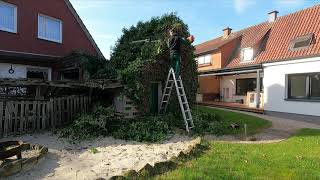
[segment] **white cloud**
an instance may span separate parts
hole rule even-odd
[[[237,13],[240,14],[244,12],[247,8],[256,4],[256,1],[254,0],[234,0],[234,7]]]

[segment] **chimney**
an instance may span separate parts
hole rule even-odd
[[[272,23],[273,22],[277,19],[277,16],[279,12],[275,10],[273,11],[268,13],[269,17],[268,15],[268,22]]]
[[[223,29],[224,35],[223,33],[223,38],[226,38],[231,34],[232,30],[230,27],[225,27],[227,28]]]

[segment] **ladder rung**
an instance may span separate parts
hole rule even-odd
[[[164,96],[169,96],[171,94],[164,94]]]
[[[169,101],[162,101],[163,103],[167,103]]]
[[[181,104],[188,104],[188,102],[184,102]]]

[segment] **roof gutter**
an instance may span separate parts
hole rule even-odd
[[[260,71],[264,70],[263,69],[261,64],[257,65],[251,66],[248,66],[240,68],[227,68],[214,71],[200,72],[198,75],[199,77],[212,76],[231,75],[234,74],[239,74],[250,73]]]
[[[215,50],[219,50],[219,48],[215,48],[208,51],[206,51],[199,53],[195,54],[196,56],[197,57],[211,53],[217,51]]]

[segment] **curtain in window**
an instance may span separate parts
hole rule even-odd
[[[61,22],[50,19],[47,19],[46,24],[46,35],[49,39],[58,40],[60,41],[60,23]]]
[[[48,40],[51,40],[60,42],[61,40],[61,22],[57,20],[52,19],[47,17],[41,16],[39,16],[39,22],[38,29],[39,37],[44,38]]]
[[[0,29],[5,30],[15,31],[15,8],[4,4],[0,3]]]
[[[320,98],[320,73],[315,74],[311,75],[311,97],[318,98]]]
[[[290,91],[289,89],[290,97],[306,97],[306,88],[307,76],[305,75],[296,75],[289,77]]]
[[[39,15],[38,22],[38,36],[41,37],[46,37],[46,33],[44,32],[46,32],[45,19],[44,17],[40,16]]]

